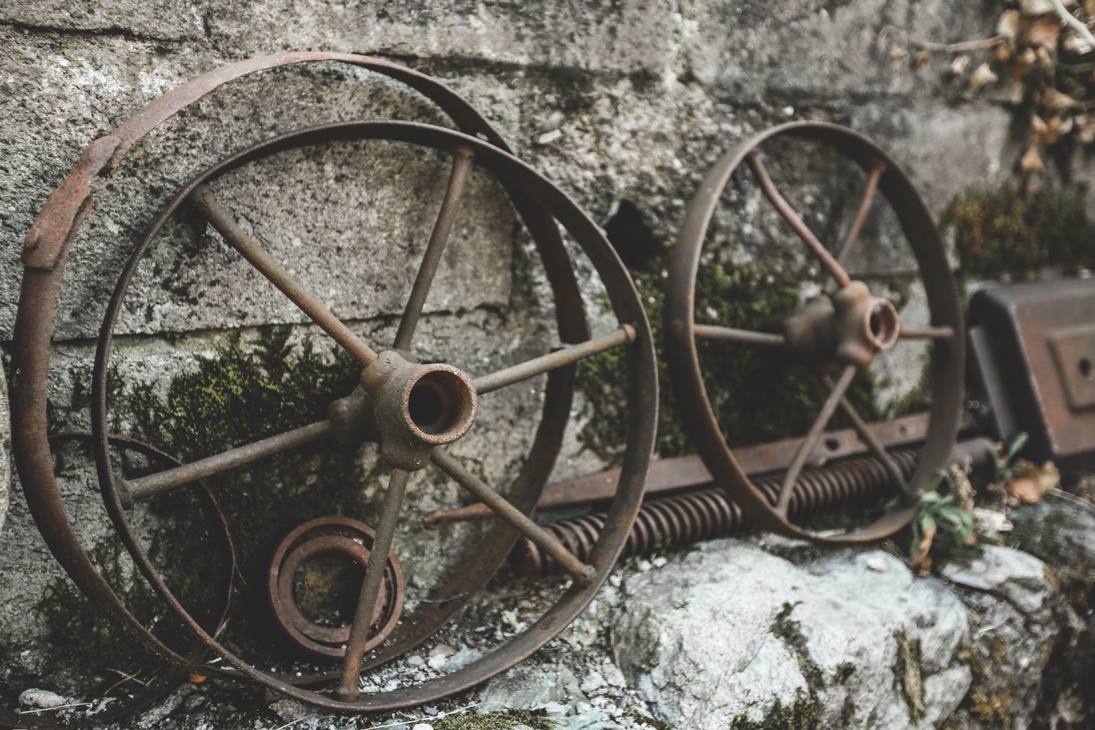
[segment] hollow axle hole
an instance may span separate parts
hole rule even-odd
[[[445,420],[446,410],[446,403],[443,394],[437,389],[427,384],[425,385],[417,385],[410,393],[408,405],[410,417],[415,424],[424,431],[432,434],[444,430],[437,427]]]

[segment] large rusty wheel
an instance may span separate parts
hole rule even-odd
[[[914,186],[894,161],[871,140],[849,129],[827,123],[795,122],[770,128],[723,157],[709,171],[688,208],[673,255],[668,282],[665,353],[676,395],[685,413],[691,439],[712,476],[765,528],[785,535],[834,542],[868,541],[890,535],[911,520],[934,471],[948,460],[956,440],[963,395],[964,345],[961,307],[939,233]],[[797,450],[779,490],[762,491],[744,474],[727,442],[707,392],[701,362],[702,343],[718,340],[744,348],[768,348],[774,356],[805,364],[829,392]],[[804,247],[821,279],[798,309],[749,330],[710,320],[709,310],[697,302],[696,284],[712,220],[734,173],[738,185],[759,191],[787,225],[778,234]],[[863,526],[840,532],[816,532],[792,521],[809,510],[810,496],[796,491],[799,475],[824,439],[826,426],[838,411],[851,422],[890,476],[893,498]],[[910,476],[872,435],[846,396],[853,381],[881,353],[909,339],[931,342],[930,424],[920,457]],[[825,226],[834,233],[827,248],[777,188],[764,162],[764,147],[782,143],[833,153],[862,175],[857,184],[862,193],[845,226]],[[845,267],[870,244],[861,234],[873,208],[881,207],[878,192],[894,214],[913,257],[926,294],[931,323],[902,322],[889,300],[873,295],[865,282],[853,280]]]
[[[592,600],[613,565],[638,510],[653,442],[656,402],[654,349],[644,311],[629,276],[596,225],[563,193],[508,153],[499,137],[468,105],[435,81],[384,61],[340,54],[295,54],[255,60],[220,70],[176,90],[88,148],[76,169],[51,197],[29,235],[24,278],[15,336],[15,439],[18,467],[32,512],[51,549],[81,589],[125,633],[176,666],[234,681],[244,677],[301,700],[335,710],[367,711],[410,706],[468,689],[527,657],[560,632]],[[375,441],[390,475],[380,514],[374,516],[371,555],[388,555],[410,472],[435,468],[490,507],[501,517],[461,559],[461,572],[440,582],[412,616],[405,616],[382,645],[366,655],[388,561],[368,560],[340,670],[300,678],[261,670],[234,654],[189,616],[156,571],[128,523],[128,509],[146,498],[324,437],[349,445]],[[307,60],[334,60],[361,65],[404,81],[439,104],[468,134],[423,124],[379,121],[345,122],[305,129],[260,142],[205,171],[178,193],[134,251],[118,283],[102,326],[96,360],[92,413],[98,444],[97,463],[106,506],[139,568],[166,604],[229,668],[195,663],[170,650],[139,624],[100,576],[71,529],[49,465],[46,435],[46,391],[53,320],[69,247],[90,206],[88,183],[154,125],[220,83],[253,70]],[[114,326],[134,272],[162,228],[182,205],[198,210],[226,241],[359,364],[362,373],[357,389],[329,405],[327,419],[138,479],[124,480],[112,472],[107,429],[107,386]],[[378,141],[447,153],[452,166],[448,187],[390,349],[374,350],[243,230],[213,194],[219,179],[229,172],[283,151],[347,141]],[[413,335],[457,209],[462,189],[473,164],[500,182],[532,235],[554,299],[560,348],[493,372],[472,375],[445,363],[418,364],[410,353]],[[618,346],[626,349],[629,366],[630,436],[608,528],[584,563],[528,517],[552,468],[568,420],[576,361]],[[519,536],[527,536],[568,568],[572,583],[533,625],[467,666],[423,684],[375,694],[359,694],[360,672],[394,658],[430,636],[487,584]],[[480,397],[546,373],[542,411],[530,452],[504,497],[445,450],[474,424]],[[592,338],[574,276],[557,226],[564,228],[596,269],[617,321],[616,329]],[[326,689],[305,689],[326,680]]]

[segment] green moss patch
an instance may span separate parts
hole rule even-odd
[[[773,708],[765,718],[759,721],[750,720],[743,714],[734,718],[730,725],[730,730],[815,730],[820,727],[820,718],[814,705],[803,702],[797,702],[785,709],[778,699]]]
[[[536,730],[553,730],[557,725],[555,721],[548,717],[543,710],[505,710],[503,711],[480,714],[451,715],[438,720],[431,720],[429,724],[436,730],[505,730],[523,725]]]
[[[290,326],[262,328],[253,341],[242,342],[237,333],[218,345],[211,356],[196,356],[193,370],[174,376],[165,393],[152,382],[119,389],[111,398],[111,418],[128,425],[126,430],[186,463],[324,419],[329,403],[352,392],[361,367],[339,350],[329,359],[308,338],[294,340]],[[324,439],[255,462],[244,469],[229,470],[207,480],[227,520],[235,545],[237,568],[233,616],[222,638],[227,645],[259,662],[291,649],[274,623],[265,594],[266,577],[273,549],[286,533],[308,519],[331,514],[364,519],[374,511],[361,485],[380,479],[380,475],[364,474],[355,453]],[[206,560],[216,549],[196,536],[188,540],[178,532],[179,516],[194,513],[193,497],[185,490],[171,490],[140,506],[151,514],[150,556],[170,574],[172,562]],[[176,589],[184,596],[201,586],[183,585]]]
[[[1027,196],[1006,185],[998,189],[989,191],[968,190],[950,202],[940,219],[940,229],[954,231],[962,271],[969,275],[992,277],[1007,273],[1022,273],[1045,266],[1058,266],[1068,270],[1095,267],[1095,227],[1086,215],[1084,203],[1080,198],[1049,190],[1042,190]]]

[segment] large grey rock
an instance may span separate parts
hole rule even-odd
[[[993,728],[1006,719],[1011,727],[1021,729],[1036,725],[1040,719],[1036,710],[1040,700],[1042,683],[1060,628],[1052,603],[1058,591],[1044,562],[1030,555],[1007,547],[985,546],[979,556],[959,558],[944,566],[940,572],[957,589],[962,601],[977,619],[974,636],[975,645],[966,658],[974,673],[975,679],[967,701],[953,719],[955,726],[963,728]]]
[[[1095,549],[1095,509],[1088,503],[1080,503],[1050,493],[1039,503],[1017,507],[1008,513],[1016,527],[1011,537],[1017,547],[1039,557],[1046,562],[1060,588],[1060,599],[1054,603],[1052,620],[1057,629],[1049,665],[1042,677],[1039,702],[1034,715],[1044,719],[1048,727],[1087,727],[1095,723],[1095,701],[1090,688],[1095,685]]]
[[[672,558],[665,567],[628,580],[629,597],[612,628],[619,666],[663,719],[681,728],[724,728],[737,718],[754,722],[791,715],[801,723],[814,718],[823,726],[910,728],[930,727],[949,715],[964,697],[971,681],[970,670],[955,658],[969,639],[966,614],[960,602],[938,581],[916,579],[902,562],[883,552],[840,551],[821,555],[779,557],[746,540],[726,540],[709,543],[686,555]]]

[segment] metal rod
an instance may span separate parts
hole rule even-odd
[[[591,566],[583,563],[555,537],[534,522],[486,484],[469,472],[454,457],[437,447],[431,454],[431,459],[444,472],[469,491],[496,514],[505,520],[560,564],[574,579],[579,585],[589,585],[597,571]]]
[[[862,439],[867,443],[871,450],[883,464],[899,489],[907,492],[907,484],[904,474],[890,456],[885,447],[877,438],[846,397],[842,397],[840,401],[840,407],[845,416],[850,420]],[[824,379],[829,387],[836,388],[831,379],[827,375]]]
[[[922,328],[906,328],[903,326],[898,335],[899,339],[932,339],[953,340],[955,336],[954,328],[948,326],[942,326],[936,327],[930,326]]]
[[[360,694],[359,686],[361,662],[367,642],[381,583],[389,558],[399,512],[410,474],[403,469],[394,469],[391,475],[379,523],[376,530],[350,632],[343,664],[340,684],[335,693],[336,697],[342,702],[356,702]]]
[[[472,383],[479,395],[503,388],[526,379],[581,360],[621,345],[628,344],[635,340],[636,334],[634,327],[626,323],[618,329],[607,335],[564,347],[542,356],[496,372],[476,378]]]
[[[852,281],[841,265],[815,236],[775,187],[757,151],[753,150],[748,156],[748,161],[765,195],[780,215],[789,223],[799,237],[830,273],[841,288],[848,286]]]
[[[215,199],[207,185],[203,184],[195,188],[190,197],[191,201],[228,243],[311,319],[333,338],[357,360],[366,367],[376,359],[377,354],[333,314],[320,299],[311,293],[272,256],[253,240]]]
[[[847,264],[847,259],[853,249],[872,206],[877,190],[879,180],[886,168],[886,164],[880,160],[875,160],[871,168],[859,209],[837,258],[838,263],[844,268]],[[830,290],[830,284],[834,282],[830,279],[825,288],[826,292]]]
[[[409,350],[412,337],[420,317],[460,205],[460,200],[472,166],[474,154],[468,147],[460,146],[454,150],[452,167],[448,187],[440,209],[403,313],[393,346],[397,350]]]
[[[825,428],[843,397],[857,371],[855,365],[847,365],[823,406],[821,411],[801,445],[785,477],[776,507],[777,511],[783,514],[787,514],[787,507],[793,491],[795,483],[810,454],[823,434]]]
[[[718,339],[727,339],[756,344],[780,346],[785,345],[785,338],[781,335],[777,334],[732,328],[714,325],[695,324],[693,328],[696,336],[705,338]]]
[[[170,489],[187,484],[286,450],[312,442],[329,435],[332,431],[331,421],[325,420],[311,424],[174,468],[131,480],[119,480],[119,489],[131,501],[141,500]]]
[[[858,238],[874,200],[879,180],[886,167],[884,162],[877,160],[872,166],[868,179],[861,204],[847,237],[837,258],[838,262],[844,265]]]

